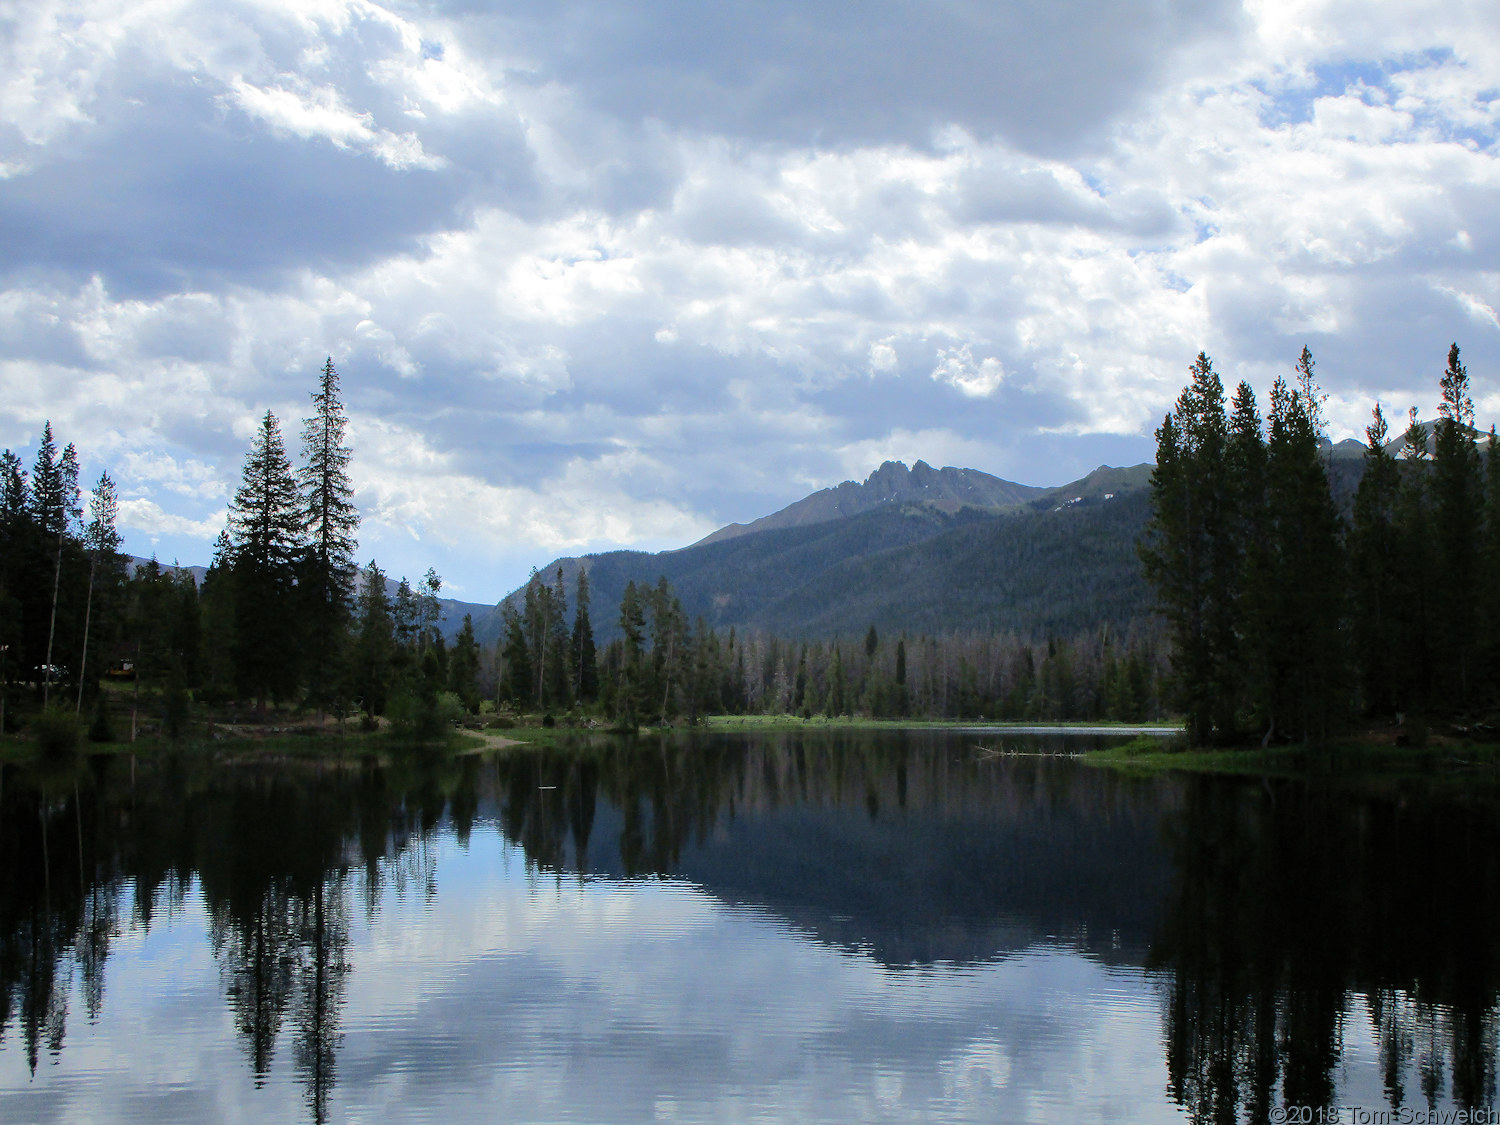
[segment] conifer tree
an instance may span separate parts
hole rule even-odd
[[[1435,435],[1431,485],[1436,531],[1434,610],[1436,632],[1434,676],[1441,704],[1454,708],[1468,703],[1476,640],[1478,556],[1475,531],[1483,490],[1480,461],[1473,430],[1474,415],[1467,374],[1456,343],[1449,348],[1447,366],[1441,380],[1441,399]]]
[[[1332,499],[1322,454],[1319,403],[1310,354],[1305,347],[1297,365],[1298,388],[1293,390],[1280,378],[1273,388],[1267,468],[1269,587],[1274,593],[1264,630],[1270,658],[1267,739],[1273,728],[1296,738],[1322,742],[1332,732],[1347,708],[1346,654],[1343,641],[1345,568],[1340,520]]]
[[[586,704],[594,701],[599,693],[596,646],[589,614],[589,586],[586,567],[580,566],[576,584],[575,603],[575,618],[570,641],[570,666],[573,672],[574,697],[579,703]]]
[[[373,559],[368,564],[359,597],[353,651],[352,690],[369,723],[385,712],[393,675],[393,657],[396,644],[389,597],[386,591],[386,576]]]
[[[1267,456],[1262,420],[1253,391],[1246,382],[1240,382],[1233,400],[1226,451],[1226,534],[1229,539],[1224,556],[1230,593],[1214,644],[1224,686],[1216,725],[1228,731],[1236,728],[1242,713],[1264,731],[1265,717],[1257,703],[1263,696],[1268,670],[1264,636],[1265,623],[1275,591],[1270,587],[1265,547],[1269,515],[1267,493]]]
[[[46,535],[56,537],[56,551],[46,654],[44,659],[43,704],[47,705],[54,676],[53,657],[65,540],[81,516],[79,484],[79,468],[74,447],[70,442],[54,466],[46,464],[51,435],[49,421],[44,430],[43,450],[39,451],[37,467],[33,474],[33,484],[37,497],[38,521]],[[36,483],[40,477],[45,477],[45,493]]]
[[[621,726],[632,730],[639,725],[639,720],[645,709],[643,694],[645,687],[645,608],[634,580],[627,582],[621,601],[619,622],[622,635],[619,678],[619,684],[616,694],[617,722]]]
[[[243,469],[241,484],[231,504],[229,522],[235,570],[235,652],[236,680],[241,691],[256,698],[262,711],[268,699],[290,698],[297,684],[297,660],[300,632],[296,609],[296,564],[302,545],[303,509],[275,415],[266,411]]]
[[[64,479],[49,419],[44,424],[44,429],[30,476],[30,486],[27,506],[31,517],[42,535],[52,537],[60,536],[66,529],[67,523]]]
[[[1367,442],[1361,479],[1355,496],[1350,547],[1355,652],[1364,709],[1371,715],[1389,715],[1396,709],[1400,641],[1397,612],[1399,562],[1398,558],[1397,505],[1401,483],[1397,464],[1385,448],[1389,437],[1387,421],[1378,402],[1366,431]]]
[[[200,589],[200,603],[202,627],[200,666],[201,683],[209,698],[219,700],[232,698],[234,681],[234,635],[233,546],[226,529],[221,531],[215,541],[211,559]]]
[[[359,518],[347,469],[352,453],[346,442],[347,421],[339,394],[339,378],[330,357],[321,372],[318,389],[312,393],[313,414],[302,422],[303,462],[297,477],[301,492],[303,529],[307,550],[299,585],[304,600],[310,698],[321,711],[330,704],[342,643],[346,636],[356,572],[354,554]]]
[[[10,534],[17,523],[27,516],[27,476],[18,455],[7,447],[0,455],[0,534]]]
[[[462,625],[456,637],[448,662],[449,689],[461,699],[466,710],[472,712],[477,709],[479,700],[478,676],[479,670],[479,647],[476,639],[471,614],[466,614]]]
[[[394,636],[403,663],[417,647],[420,630],[420,614],[416,595],[406,577],[402,576],[399,581],[392,609]]]
[[[1480,561],[1480,616],[1484,641],[1481,651],[1482,682],[1488,686],[1488,699],[1480,702],[1492,702],[1500,688],[1500,454],[1495,427],[1492,425],[1486,448],[1486,464],[1482,551]]]
[[[429,566],[415,595],[417,643],[423,650],[437,643],[442,613],[440,602],[442,581],[435,569]]]
[[[571,648],[567,617],[567,602],[561,565],[556,571],[555,582],[549,593],[547,609],[547,659],[544,671],[546,683],[545,693],[549,701],[559,706],[565,706],[575,698],[570,683]]]
[[[119,551],[122,541],[117,529],[118,501],[114,482],[105,471],[100,477],[92,493],[90,504],[91,519],[84,532],[84,546],[90,558],[88,591],[86,597],[83,642],[78,673],[78,687],[75,714],[81,713],[86,674],[96,581],[102,569],[110,587],[123,568]]]
[[[535,687],[532,670],[532,662],[524,618],[510,605],[505,603],[502,612],[504,627],[504,642],[502,652],[505,668],[502,680],[503,691],[518,710],[523,710],[530,705]]]
[[[1233,699],[1233,681],[1226,683],[1226,661],[1215,641],[1232,628],[1235,599],[1233,545],[1226,526],[1224,465],[1228,430],[1221,382],[1208,356],[1200,352],[1190,371],[1191,380],[1157,432],[1157,463],[1152,475],[1152,515],[1140,550],[1147,577],[1156,589],[1160,606],[1172,633],[1174,678],[1178,701],[1186,715],[1190,742],[1201,744],[1226,733],[1226,698]]]
[[[1400,711],[1421,713],[1429,707],[1431,682],[1432,591],[1433,563],[1432,526],[1428,506],[1428,432],[1419,420],[1416,406],[1409,409],[1401,453],[1401,483],[1397,498],[1397,563],[1394,587],[1396,626],[1401,639],[1395,691]]]

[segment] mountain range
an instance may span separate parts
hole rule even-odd
[[[556,559],[540,569],[546,583],[554,584],[559,568],[571,603],[579,569],[588,569],[594,630],[601,643],[618,634],[616,607],[628,581],[652,585],[665,576],[691,620],[700,617],[722,632],[732,627],[807,639],[853,636],[873,625],[882,633],[936,634],[960,631],[1070,632],[1104,623],[1123,627],[1150,612],[1150,595],[1140,576],[1135,545],[1147,517],[1150,465],[1099,468],[1077,481],[1052,489],[1018,484],[976,470],[886,461],[863,482],[845,481],[747,524],[730,524],[686,548],[658,553],[619,551]],[[525,590],[516,590],[494,608],[450,603],[449,627],[471,612],[480,641],[491,643],[501,635],[505,603],[520,607]]]

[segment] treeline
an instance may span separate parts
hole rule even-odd
[[[468,623],[449,651],[438,629],[440,578],[431,569],[415,589],[403,578],[391,598],[384,574],[371,562],[361,583],[353,560],[359,519],[347,470],[351,454],[337,372],[330,358],[322,370],[303,429],[300,463],[293,469],[275,415],[268,410],[261,420],[201,588],[187,568],[162,568],[154,559],[131,573],[116,526],[118,503],[114,483],[105,472],[93,490],[85,523],[75,446],[58,451],[48,423],[29,473],[10,449],[0,455],[0,709],[22,684],[42,707],[79,713],[94,703],[93,738],[115,737],[99,684],[107,674],[149,689],[152,716],[169,736],[181,734],[195,700],[219,706],[241,701],[264,713],[269,702],[306,705],[322,713],[357,710],[432,730],[465,703],[478,706],[479,648]]]
[[[1012,634],[952,634],[940,637],[882,637],[873,625],[859,640],[805,643],[759,633],[722,635],[699,617],[690,621],[665,577],[654,586],[627,583],[619,608],[620,636],[597,651],[591,621],[587,570],[578,572],[572,622],[560,567],[551,582],[534,570],[519,608],[504,606],[504,635],[484,667],[499,706],[521,713],[593,712],[624,728],[696,720],[707,714],[770,714],[1008,720],[1107,719],[1142,721],[1163,715],[1164,648],[1156,631],[1142,626],[1119,636],[1107,630],[1039,641]]]
[[[1311,354],[1304,347],[1291,384],[1279,377],[1271,390],[1269,416],[1262,419],[1253,390],[1242,381],[1227,408],[1223,386],[1208,357],[1200,353],[1174,410],[1157,430],[1158,456],[1152,479],[1153,514],[1140,552],[1168,625],[1172,650],[1171,702],[1184,713],[1194,743],[1323,739],[1361,719],[1395,720],[1420,739],[1430,718],[1459,716],[1493,706],[1500,677],[1500,469],[1493,427],[1481,455],[1468,376],[1455,343],[1440,381],[1439,415],[1431,435],[1413,406],[1401,441],[1393,443],[1381,405],[1374,407],[1359,483],[1347,519],[1330,492],[1320,391]]]
[[[1164,644],[1151,626],[1106,627],[1040,634],[975,631],[909,637],[881,635],[872,623],[863,637],[810,643],[766,633],[721,633],[686,612],[668,581],[625,584],[618,608],[619,635],[601,648],[594,640],[587,570],[580,570],[573,591],[534,572],[519,607],[504,607],[502,636],[494,646],[480,645],[468,617],[451,643],[441,628],[441,579],[431,568],[419,583],[391,583],[373,560],[361,571],[354,563],[360,519],[348,473],[351,455],[338,375],[330,358],[320,374],[294,468],[275,415],[268,410],[258,424],[228,515],[201,583],[186,569],[150,562],[131,571],[115,526],[118,508],[114,482],[101,474],[84,519],[76,450],[58,452],[49,424],[29,473],[8,449],[0,472],[0,715],[17,684],[27,688],[27,704],[93,718],[92,737],[105,741],[125,734],[100,682],[115,677],[132,687],[131,738],[138,709],[170,738],[184,733],[197,705],[214,707],[216,717],[264,716],[272,704],[310,708],[322,716],[360,714],[371,729],[382,716],[409,732],[432,735],[467,712],[497,709],[519,716],[601,720],[622,727],[697,720],[712,713],[1024,720],[1158,718],[1163,712]]]

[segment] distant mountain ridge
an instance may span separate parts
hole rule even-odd
[[[751,524],[732,524],[685,548],[657,553],[618,551],[553,560],[540,570],[550,586],[560,570],[570,603],[580,568],[589,572],[592,622],[601,642],[617,634],[616,609],[625,585],[668,579],[690,618],[701,617],[714,628],[739,627],[810,639],[863,632],[872,622],[881,630],[938,633],[962,630],[1065,631],[1103,621],[1122,625],[1150,611],[1134,548],[1147,514],[1146,493],[1152,466],[1100,467],[1082,479],[1054,488],[1019,485],[972,469],[935,469],[920,460],[913,468],[887,461],[864,481],[825,489]],[[488,644],[500,637],[504,605],[520,607],[525,589],[517,589],[482,619],[475,616],[476,634]]]
[[[814,493],[774,513],[746,524],[730,523],[692,545],[698,546],[760,531],[808,525],[860,515],[880,505],[905,502],[929,504],[950,514],[965,506],[1000,509],[1014,509],[1043,495],[1049,489],[1007,481],[978,470],[950,467],[935,469],[920,459],[909,469],[901,461],[886,461],[861,484],[851,480]]]

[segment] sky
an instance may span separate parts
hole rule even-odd
[[[672,549],[898,459],[974,468],[1028,484],[1061,484],[1098,466],[1151,460],[1157,427],[1203,349],[1230,386],[1246,379],[1261,395],[1311,347],[1333,439],[1361,435],[1374,402],[1432,417],[1449,343],[1461,345],[1483,427],[1500,417],[1500,5],[1462,0],[1058,0],[1031,2],[488,0],[0,0],[0,442],[31,464],[44,421],[78,449],[86,486],[106,470],[118,481],[126,550],[184,563],[206,563],[263,412],[276,413],[294,459],[319,368],[333,358],[349,418],[362,560],[414,578],[435,567],[450,597],[492,603],[553,557],[617,548]]]

